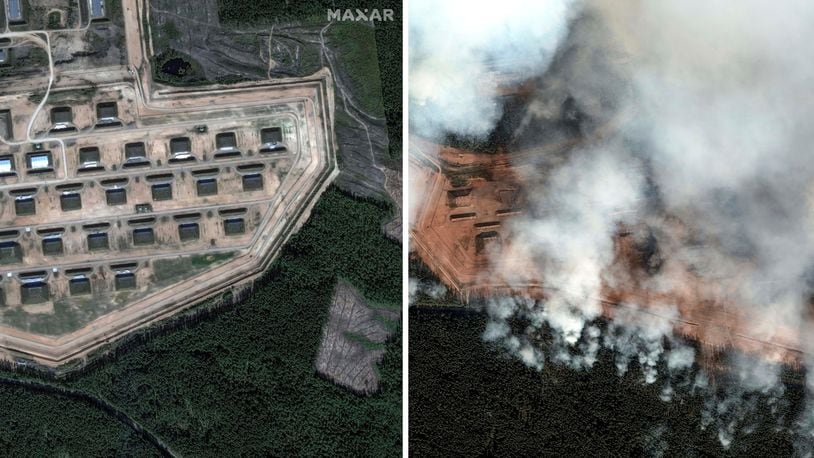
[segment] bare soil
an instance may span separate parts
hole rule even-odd
[[[332,301],[329,320],[323,332],[323,340],[316,359],[316,368],[319,373],[340,385],[360,394],[370,394],[378,391],[379,377],[375,365],[381,361],[385,351],[384,346],[392,331],[385,321],[399,321],[399,312],[372,308],[355,288],[347,282],[340,280],[337,284]]]

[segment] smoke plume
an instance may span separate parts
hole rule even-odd
[[[511,249],[533,260],[548,291],[546,298],[504,297],[489,299],[485,306],[491,319],[483,338],[501,345],[531,367],[541,370],[550,362],[589,370],[600,347],[613,349],[620,374],[636,360],[644,383],[663,383],[662,399],[671,400],[676,388],[706,391],[705,424],[717,428],[722,446],[727,447],[739,431],[749,432],[749,419],[759,400],[774,406],[783,402],[782,363],[789,362],[781,352],[763,351],[760,356],[729,352],[725,364],[731,368],[731,386],[723,391],[709,385],[704,368],[698,369],[696,351],[675,331],[677,322],[696,319],[702,304],[715,304],[734,316],[741,333],[759,341],[789,344],[811,355],[814,345],[809,305],[812,294],[814,258],[814,161],[810,160],[814,136],[814,60],[801,56],[814,40],[814,3],[805,0],[725,2],[721,0],[540,2],[511,0],[497,9],[481,9],[460,1],[439,3],[423,0],[410,3],[410,121],[413,132],[440,140],[444,134],[485,135],[494,130],[502,114],[496,88],[501,74],[512,80],[538,74],[538,92],[514,125],[510,145],[522,149],[550,140],[552,119],[564,117],[562,101],[570,98],[578,111],[580,133],[586,138],[609,124],[612,132],[570,151],[559,162],[540,156],[536,170],[525,177],[530,209],[511,224]],[[633,273],[617,264],[619,227],[629,228],[635,243],[655,245],[648,273]],[[601,327],[603,289],[628,290],[633,286],[649,292],[647,305],[622,294],[622,306]],[[810,401],[804,415],[795,421],[799,453],[811,455],[814,423]],[[512,270],[505,258],[492,260],[494,273],[510,281],[529,272]],[[728,345],[719,335],[692,335],[719,348]],[[814,381],[808,380],[808,399],[814,398]],[[521,331],[511,324],[518,319],[526,325]],[[809,369],[811,360],[798,361]]]
[[[508,0],[495,7],[486,7],[464,0],[453,0],[441,2],[418,1],[410,5],[410,48],[409,63],[410,123],[416,131],[432,135],[450,132],[472,135],[485,135],[492,129],[501,112],[494,92],[498,85],[510,83],[528,75],[538,73],[546,69],[566,31],[572,0],[547,0],[530,2],[526,0]],[[504,81],[497,81],[495,76],[498,69],[511,69],[501,73]]]

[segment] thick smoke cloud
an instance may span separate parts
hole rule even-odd
[[[784,330],[796,330],[810,292],[808,286],[814,246],[812,235],[810,189],[814,175],[814,163],[808,158],[814,134],[809,122],[814,110],[810,93],[814,66],[791,50],[802,49],[814,36],[814,6],[809,2],[788,1],[770,9],[765,1],[752,0],[740,2],[735,12],[724,2],[648,2],[641,7],[643,27],[636,32],[642,45],[635,62],[634,79],[639,134],[646,143],[653,176],[668,212],[692,223],[709,253],[702,268],[712,276],[730,272],[733,265],[748,264],[749,280],[738,284],[741,302],[757,318],[751,334],[767,340]],[[674,254],[689,257],[685,249]],[[768,305],[773,313],[764,313]]]
[[[483,135],[489,132],[500,115],[500,108],[495,98],[495,92],[501,81],[495,80],[496,70],[508,69],[511,73],[501,72],[505,84],[544,70],[550,62],[560,42],[565,36],[574,0],[507,0],[491,7],[475,4],[466,0],[436,1],[420,0],[410,4],[410,61],[409,72],[410,122],[415,130],[426,135],[454,132],[467,135]]]
[[[447,6],[424,0],[411,2],[411,124],[414,131],[429,138],[447,132],[481,136],[493,129],[501,111],[493,92],[494,61],[504,61],[512,77],[551,73],[517,129],[531,130],[552,116],[552,89],[573,96],[578,107],[598,124],[621,119],[610,138],[571,152],[565,162],[541,177],[526,177],[532,189],[529,215],[514,221],[511,249],[528,253],[545,274],[541,281],[553,287],[545,302],[519,297],[490,299],[485,308],[492,319],[483,336],[499,344],[539,371],[552,362],[589,370],[601,346],[613,350],[620,374],[637,361],[644,383],[663,383],[662,399],[670,400],[678,387],[706,392],[705,424],[717,428],[722,445],[729,446],[739,430],[746,433],[759,400],[774,407],[784,403],[778,355],[746,356],[735,353],[726,363],[732,368],[731,387],[721,391],[709,384],[704,371],[694,367],[696,352],[675,335],[675,322],[683,316],[680,301],[649,304],[628,303],[600,330],[596,323],[601,314],[601,285],[623,286],[630,279],[613,271],[614,235],[621,226],[647,226],[659,247],[663,265],[642,284],[650,291],[735,304],[745,334],[764,341],[790,341],[809,352],[814,351],[808,305],[812,292],[814,249],[814,161],[810,160],[814,136],[814,60],[801,56],[814,40],[814,3],[804,0],[727,2],[720,0],[648,1],[510,2],[469,23],[460,18],[473,9],[462,4]],[[561,67],[565,48],[589,49],[578,59],[605,59],[597,72],[577,72]],[[811,454],[814,423],[810,401],[803,416],[795,421],[800,455]],[[508,280],[523,275],[495,258],[495,270]],[[687,287],[689,275],[710,286]],[[518,318],[529,324],[520,332],[510,323]],[[601,27],[579,27],[585,17]],[[814,400],[814,383],[809,379],[808,397]],[[543,333],[553,336],[543,346]]]

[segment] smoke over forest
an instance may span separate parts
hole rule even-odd
[[[595,0],[510,1],[483,11],[465,2],[431,2],[424,0],[411,3],[410,40],[410,124],[413,133],[442,144],[450,135],[475,139],[495,138],[509,151],[521,151],[573,134],[585,140],[555,161],[539,156],[536,167],[523,169],[529,211],[511,221],[511,255],[494,256],[489,275],[524,280],[530,273],[505,260],[520,256],[537,266],[532,275],[548,289],[544,298],[516,294],[491,297],[483,302],[490,319],[482,338],[499,344],[529,366],[542,371],[549,364],[563,364],[578,370],[590,370],[601,347],[613,349],[620,374],[635,361],[642,372],[642,382],[663,384],[662,399],[668,402],[678,390],[705,390],[708,399],[704,422],[715,428],[725,448],[747,424],[759,398],[775,408],[785,403],[781,375],[784,365],[807,371],[814,348],[811,302],[814,283],[814,164],[811,160],[814,62],[801,54],[814,40],[814,3],[798,0],[775,3],[758,0],[738,2],[696,0],[663,2]],[[779,418],[778,423],[795,431],[798,454],[811,455],[814,437],[814,378],[808,377],[808,403],[799,418]],[[500,87],[532,81],[536,89],[519,104],[507,104]],[[733,349],[732,333],[766,345]],[[728,329],[683,326],[707,319],[728,323]],[[602,312],[609,291],[621,306],[611,315]],[[459,19],[460,11],[478,9],[475,21]],[[713,377],[714,365],[726,367],[726,377]],[[411,196],[422,195],[421,183],[412,182]]]

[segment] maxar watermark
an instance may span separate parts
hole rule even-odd
[[[394,11],[391,9],[336,9],[327,11],[328,21],[360,21],[364,22],[371,21],[394,21]]]

